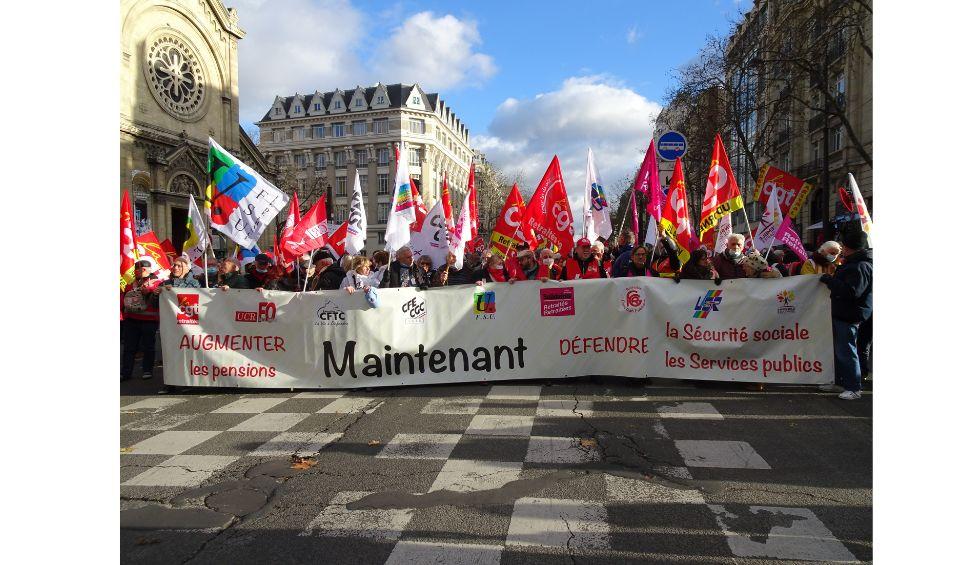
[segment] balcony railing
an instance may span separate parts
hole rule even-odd
[[[817,175],[821,169],[823,161],[820,158],[806,163],[798,167],[797,171],[799,178],[805,179]]]
[[[811,118],[808,123],[808,128],[811,132],[821,128],[825,125],[826,121],[826,114],[821,113],[816,115]]]

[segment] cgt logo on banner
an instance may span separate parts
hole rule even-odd
[[[316,319],[313,323],[314,326],[347,326],[348,324],[345,313],[336,303],[331,300],[327,300],[316,310]]]
[[[792,314],[796,312],[796,307],[793,303],[795,296],[794,292],[790,290],[783,290],[776,295],[777,300],[780,305],[777,310],[778,313]]]
[[[275,320],[276,314],[276,305],[271,302],[259,302],[257,311],[235,311],[235,321],[240,322],[271,322]]]
[[[541,316],[545,317],[550,316],[575,316],[575,310],[574,287],[563,287],[561,288],[544,288],[540,289],[540,296]]]
[[[404,323],[409,324],[421,324],[425,323],[428,315],[428,311],[426,302],[423,298],[415,297],[402,305],[401,309],[404,319]]]
[[[176,298],[178,306],[178,312],[176,316],[176,323],[179,325],[199,325],[199,295],[195,294],[177,294]]]
[[[479,320],[484,319],[495,320],[496,306],[496,295],[494,291],[477,291],[474,295],[474,311],[475,319]]]
[[[620,300],[621,307],[627,312],[639,312],[644,308],[645,302],[642,288],[637,286],[625,287],[624,295]]]
[[[710,290],[703,296],[698,299],[694,311],[693,318],[697,318],[706,319],[711,311],[718,311],[718,307],[721,303],[723,298],[723,290]]]

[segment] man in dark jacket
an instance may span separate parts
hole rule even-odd
[[[424,290],[430,287],[431,281],[429,275],[415,263],[412,250],[408,247],[403,247],[396,251],[396,260],[389,264],[380,286],[382,288],[395,288],[414,287]]]
[[[833,324],[833,334],[835,361],[835,384],[820,387],[826,391],[843,391],[838,398],[849,400],[861,398],[861,370],[857,345],[859,325],[872,316],[873,299],[872,294],[872,252],[867,246],[867,234],[858,227],[845,233],[843,250],[844,260],[833,275],[825,274],[820,277],[820,281],[827,285],[830,290]]]
[[[245,289],[249,288],[244,276],[240,271],[240,263],[235,257],[227,256],[219,263],[216,279],[209,282],[212,288],[220,288],[224,291],[230,289]]]
[[[260,253],[255,258],[251,269],[245,275],[246,282],[249,288],[260,290],[279,290],[278,281],[273,265],[272,259],[264,253]]]
[[[447,285],[451,286],[465,284],[475,284],[479,281],[484,280],[487,271],[482,266],[481,256],[475,252],[466,253],[462,268],[458,270],[452,268],[448,277]]]
[[[323,250],[316,252],[313,256],[313,261],[315,268],[314,274],[308,283],[308,291],[334,290],[339,289],[342,282],[346,275],[345,271],[340,267],[335,258],[329,251]]]
[[[725,280],[740,278],[747,278],[747,274],[742,264],[745,258],[743,254],[743,249],[745,242],[745,236],[737,233],[732,233],[728,236],[726,249],[722,252],[715,254],[712,259],[712,264],[720,279]]]

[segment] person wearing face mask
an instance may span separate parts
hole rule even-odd
[[[561,273],[561,267],[556,263],[553,251],[548,248],[542,248],[539,254],[538,269],[537,277],[540,281],[545,282],[549,280],[559,280]]]
[[[837,266],[836,263],[842,251],[840,244],[835,241],[826,241],[808,259],[801,264],[793,266],[790,270],[791,274],[799,274],[806,275],[810,274],[821,275],[825,274],[832,275],[835,271]]]
[[[473,284],[485,279],[485,272],[481,260],[481,256],[475,252],[465,253],[463,268],[454,271],[449,275],[447,285],[451,286],[463,284]]]
[[[487,258],[486,266],[484,270],[484,276],[483,280],[486,282],[513,282],[504,261],[500,255],[495,254]]]
[[[606,249],[606,245],[600,241],[597,241],[592,244],[592,254],[598,261],[602,268],[602,272],[603,272],[606,278],[611,271],[613,261],[612,261],[610,252]]]
[[[248,284],[244,275],[240,272],[240,263],[235,257],[227,256],[219,263],[217,273],[215,278],[210,280],[210,286],[213,288],[219,288],[224,291],[231,289],[245,289],[249,288]]]
[[[726,249],[722,252],[714,255],[712,259],[712,266],[718,274],[721,280],[725,280],[741,278],[747,278],[747,273],[742,264],[745,258],[742,251],[745,243],[745,236],[737,233],[732,233],[728,236]]]
[[[570,280],[600,278],[606,278],[607,276],[603,271],[600,263],[592,253],[591,243],[589,239],[583,237],[577,241],[573,255],[574,256],[567,259],[561,274],[561,280]]]
[[[278,272],[273,267],[273,260],[267,254],[261,253],[256,256],[251,269],[246,273],[245,277],[248,287],[259,291],[266,290],[278,290]]]

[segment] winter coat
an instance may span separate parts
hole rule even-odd
[[[162,284],[176,288],[200,288],[200,282],[189,274],[180,278],[172,276]]]
[[[217,288],[223,286],[227,286],[232,289],[248,289],[249,287],[244,275],[237,271],[228,274],[223,276],[223,277],[220,283],[218,275],[213,279],[210,278],[210,284],[212,288]]]
[[[368,275],[362,275],[353,270],[348,271],[340,284],[340,288],[345,288],[352,287],[355,289],[360,290],[367,286],[374,288],[378,288],[382,282],[387,265]]]
[[[748,278],[742,264],[734,262],[724,251],[714,255],[711,261],[714,269],[722,280],[742,278]]]
[[[380,288],[401,288],[401,270],[407,268],[399,262],[395,260],[389,264],[387,269],[382,278]],[[415,288],[425,289],[429,288],[431,282],[428,275],[422,272],[422,271],[415,262],[409,267],[414,280],[413,285]]]
[[[340,285],[346,275],[345,271],[334,262],[321,272],[313,276],[309,283],[309,291],[335,290],[341,288]]]
[[[833,318],[850,323],[861,323],[871,317],[873,308],[872,285],[873,270],[872,261],[872,250],[866,249],[857,251],[845,259],[832,276],[827,274],[822,275],[820,279],[830,290],[832,314]]]

